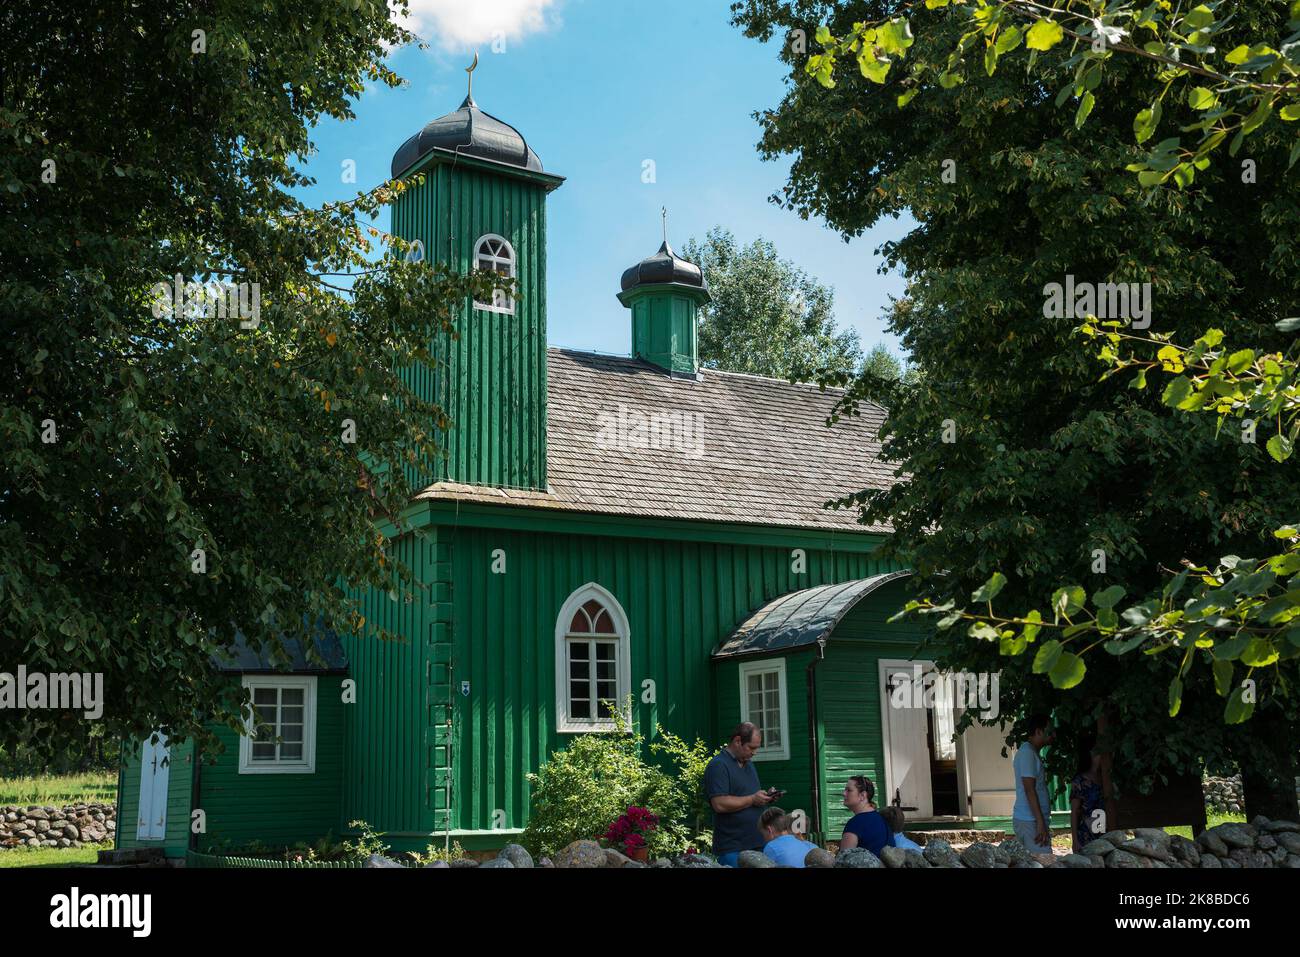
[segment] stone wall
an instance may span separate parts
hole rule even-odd
[[[79,847],[111,840],[115,829],[115,804],[80,803],[61,807],[47,806],[0,806],[0,850],[21,846],[38,847]]]
[[[1300,823],[1268,819],[1258,815],[1251,823],[1227,822],[1208,829],[1194,841],[1178,836],[1171,837],[1158,829],[1135,829],[1133,838],[1122,837],[1120,832],[1105,834],[1081,848],[1081,856],[1088,860],[1088,865],[1079,862],[1078,866],[1101,866],[1116,868],[1162,867],[1207,868],[1300,868]]]
[[[1194,841],[1153,828],[1109,832],[1086,844],[1077,855],[1033,855],[1014,836],[996,843],[981,840],[959,849],[943,838],[931,834],[922,851],[885,847],[879,856],[864,848],[843,849],[836,853],[809,843],[803,866],[810,868],[955,868],[978,869],[1019,868],[1199,868],[1300,868],[1300,823],[1256,818],[1252,823],[1225,823],[1205,831]],[[428,867],[557,868],[667,868],[720,867],[712,855],[701,853],[641,863],[586,839],[570,844],[550,859],[535,860],[520,845],[507,845],[495,859],[484,862],[469,858],[438,862]],[[738,856],[740,868],[771,868],[777,866],[760,851],[744,851]],[[398,861],[373,854],[364,867],[401,867]]]
[[[1241,778],[1239,774],[1229,777],[1206,776],[1203,781],[1203,793],[1207,811],[1238,814],[1243,813],[1244,803]]]

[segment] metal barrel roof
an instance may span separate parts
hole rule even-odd
[[[297,639],[282,638],[290,657],[288,667],[278,666],[272,661],[270,651],[265,647],[255,650],[249,646],[242,632],[237,635],[234,646],[226,652],[212,655],[213,664],[219,672],[230,673],[336,674],[347,673],[349,666],[348,657],[338,636],[331,631],[318,631],[312,642],[317,660],[310,660],[303,642]]]
[[[804,589],[782,595],[762,606],[737,627],[712,653],[714,659],[736,656],[778,652],[823,641],[839,622],[858,602],[883,585],[910,574],[905,570],[879,574],[868,578]]]

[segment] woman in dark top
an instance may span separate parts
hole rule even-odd
[[[850,777],[843,790],[843,805],[853,812],[853,817],[847,822],[839,845],[841,849],[863,847],[878,856],[884,847],[892,845],[892,835],[888,825],[873,803],[874,787],[871,781],[864,776]]]
[[[1077,772],[1070,784],[1070,800],[1072,825],[1073,852],[1078,855],[1082,847],[1108,829],[1104,817],[1104,799],[1100,775],[1101,755],[1095,751],[1095,736],[1089,735],[1081,743],[1078,758]],[[1100,830],[1095,830],[1093,822],[1094,812],[1100,809],[1102,813],[1096,823]]]

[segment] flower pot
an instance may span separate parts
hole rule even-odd
[[[649,849],[645,846],[629,849],[625,849],[625,855],[632,860],[644,863],[648,862]]]

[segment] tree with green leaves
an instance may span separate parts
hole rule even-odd
[[[1225,700],[1223,720],[1238,725],[1253,717],[1262,685],[1276,695],[1289,695],[1291,663],[1300,658],[1300,530],[1294,521],[1272,532],[1286,549],[1259,560],[1225,555],[1212,567],[1187,559],[1159,592],[1120,608],[1126,589],[1115,584],[1089,597],[1079,585],[1061,585],[1051,595],[1047,615],[1037,609],[1012,617],[995,615],[992,602],[1006,584],[1007,576],[997,571],[971,597],[974,611],[952,599],[940,604],[928,599],[911,600],[901,613],[937,614],[940,630],[965,622],[969,637],[998,643],[1002,655],[1022,655],[1034,646],[1033,672],[1047,675],[1055,687],[1068,690],[1085,680],[1088,654],[1099,647],[1114,656],[1176,654],[1180,663],[1168,686],[1169,716],[1176,717],[1182,708],[1185,677],[1197,663],[1211,671],[1216,692]],[[1270,457],[1283,464],[1292,457],[1300,419],[1300,342],[1286,355],[1225,348],[1223,331],[1213,328],[1189,347],[1172,344],[1167,336],[1136,336],[1122,330],[1121,323],[1085,321],[1080,331],[1103,342],[1099,358],[1112,364],[1101,378],[1136,368],[1130,388],[1147,389],[1149,375],[1172,374],[1161,395],[1164,405],[1185,413],[1215,413],[1220,429],[1229,419],[1239,422],[1241,439],[1256,444],[1259,424],[1273,432],[1263,444]],[[1130,342],[1160,347],[1153,355],[1121,350]],[[1300,330],[1300,318],[1290,318],[1277,324],[1284,331]]]
[[[915,588],[934,605],[969,606],[998,590],[1003,607],[1028,609],[1069,582],[1113,609],[1123,596],[1159,596],[1188,556],[1260,554],[1300,512],[1300,484],[1264,447],[1165,405],[1160,394],[1107,376],[1077,332],[1088,314],[1056,313],[1045,304],[1050,285],[1146,289],[1150,328],[1173,341],[1193,342],[1210,326],[1259,356],[1285,353],[1292,337],[1275,324],[1300,291],[1295,265],[1300,223],[1289,160],[1295,134],[1278,115],[1251,128],[1237,162],[1196,165],[1194,178],[1141,179],[1127,168],[1150,161],[1146,121],[1135,123],[1169,81],[1148,57],[1111,51],[1102,68],[1076,42],[1047,44],[1019,69],[989,61],[989,34],[971,31],[1006,4],[911,5],[905,22],[878,32],[903,14],[893,3],[750,0],[732,6],[737,24],[757,39],[779,35],[792,82],[782,103],[761,115],[763,155],[794,157],[780,203],[855,237],[885,216],[910,211],[918,226],[883,252],[910,280],[890,325],[923,375],[889,394],[883,456],[910,479],[883,491],[866,490],[840,503],[896,528],[886,550],[915,569]],[[1004,714],[1053,709],[1063,733],[1056,771],[1064,770],[1074,735],[1104,716],[1124,732],[1110,742],[1121,787],[1144,789],[1173,774],[1241,768],[1250,812],[1295,814],[1297,703],[1294,657],[1262,676],[1251,721],[1227,724],[1212,668],[1204,662],[1183,675],[1179,711],[1171,717],[1168,692],[1183,656],[1094,654],[1080,683],[1074,661],[1057,659],[1062,682],[1034,669],[1040,633],[1029,627],[1021,655],[982,634],[940,644],[942,665],[966,671],[1001,671]],[[1232,22],[1217,26],[1216,49],[1249,49],[1290,32],[1286,7],[1260,1],[1234,4]],[[1191,92],[1164,99],[1159,129],[1189,127],[1206,119]],[[1053,91],[1093,95],[1086,113],[1053,104]],[[841,414],[870,391],[859,379],[850,383]],[[812,58],[851,49],[855,62],[828,65]],[[1184,30],[1170,11],[1160,29]],[[1069,611],[1079,594],[1071,589],[1062,599]]]
[[[284,662],[287,641],[364,628],[351,595],[366,587],[411,596],[413,576],[385,551],[384,523],[397,521],[412,492],[404,467],[438,454],[432,438],[446,417],[405,386],[402,370],[429,358],[431,342],[482,283],[434,271],[370,223],[404,185],[392,182],[323,209],[307,209],[291,192],[310,183],[297,166],[313,150],[308,131],[322,118],[348,119],[366,81],[401,82],[383,63],[388,49],[414,39],[395,25],[385,0],[234,2],[220,4],[6,4],[1,12],[0,202],[7,228],[0,233],[1,360],[6,371],[0,397],[0,662],[47,673],[102,672],[106,734],[138,736],[160,726],[175,738],[200,734],[209,716],[238,722],[242,694],[213,672],[210,658],[237,639]],[[79,714],[43,709],[0,724],[0,745],[8,748],[86,733]]]
[[[862,373],[875,376],[885,381],[893,382],[900,381],[904,375],[904,365],[883,343],[878,343],[867,352],[862,364]]]
[[[731,232],[715,226],[700,244],[690,239],[681,254],[701,267],[713,299],[700,309],[698,340],[700,362],[707,368],[789,379],[805,379],[820,367],[846,372],[856,369],[863,356],[856,331],[835,326],[833,291],[786,259],[782,259],[771,242],[759,238],[741,247]]]
[[[852,55],[863,77],[882,85],[896,64],[909,72],[896,101],[901,108],[932,82],[947,90],[965,82],[968,71],[980,67],[992,77],[1001,59],[1025,51],[1031,71],[1040,53],[1067,48],[1073,75],[1055,96],[1056,107],[1073,100],[1075,127],[1083,128],[1098,101],[1103,73],[1112,57],[1133,57],[1153,67],[1152,100],[1133,115],[1133,131],[1138,144],[1149,142],[1160,128],[1166,103],[1183,103],[1194,112],[1194,121],[1178,128],[1180,134],[1159,141],[1143,159],[1128,166],[1144,187],[1171,182],[1186,188],[1210,164],[1212,154],[1227,140],[1229,156],[1235,157],[1248,136],[1274,116],[1285,122],[1300,121],[1300,0],[1289,0],[1287,18],[1277,7],[1270,36],[1240,32],[1244,17],[1236,4],[1219,1],[1197,4],[1155,0],[1145,5],[1111,4],[1104,0],[1062,0],[1057,4],[1022,0],[979,0],[965,5],[951,0],[924,0],[928,10],[949,8],[963,32],[944,60],[919,57],[904,63],[913,41],[912,24],[904,14],[889,14],[875,22],[857,22],[841,37],[822,25],[815,36],[823,51],[810,57],[804,69],[826,86],[833,86],[836,61]],[[1300,134],[1293,137],[1287,168],[1300,159]],[[1182,133],[1200,133],[1194,148],[1183,143]]]

